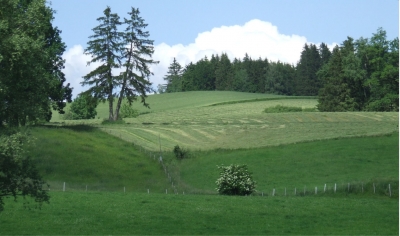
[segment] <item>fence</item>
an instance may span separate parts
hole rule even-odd
[[[310,195],[333,194],[367,194],[367,193],[379,195],[385,195],[390,197],[394,196],[398,196],[398,183],[390,183],[380,181],[382,182],[371,182],[365,183],[361,182],[336,183],[329,185],[325,184],[322,186],[314,186],[310,188],[306,186],[297,188],[298,187],[290,188],[279,188],[281,189],[273,188],[268,191],[259,190],[251,195],[256,196],[303,196]],[[160,152],[156,153],[148,150],[145,147],[138,145],[131,141],[131,142],[136,149],[155,161],[160,164],[164,172],[168,182],[171,184],[172,192],[165,188],[165,194],[185,194],[184,190],[178,191],[177,185],[179,180],[171,174],[167,164],[164,163],[163,156],[161,150],[161,142],[160,145]],[[112,129],[107,129],[102,126],[102,130],[108,133],[113,134]],[[66,183],[64,182],[62,187],[62,191],[66,191]],[[206,194],[211,192],[200,191],[196,193]],[[123,187],[120,191],[126,192],[126,187]],[[151,189],[147,189],[146,193],[150,194]],[[88,185],[86,185],[84,191],[88,191]],[[97,124],[92,124],[91,127],[97,127]],[[114,135],[122,139],[120,132],[119,135]],[[186,193],[187,194],[193,194],[193,191]],[[82,185],[78,188],[82,191]],[[78,123],[77,125],[82,125]]]
[[[320,188],[316,187],[310,188],[305,187],[299,188],[273,188],[269,191],[264,191],[258,190],[250,196],[272,197],[279,196],[309,196],[316,195],[355,194],[366,194],[381,195],[391,197],[398,197],[398,189],[394,189],[392,184],[383,185],[374,183],[370,184],[370,186],[361,184],[360,186],[356,186],[349,183],[345,184],[340,184],[342,185],[335,184],[328,188],[326,184]],[[173,191],[168,191],[168,187],[165,191],[165,194],[181,194],[185,195],[185,190],[179,191],[177,187],[174,183],[172,177],[168,174],[166,166],[164,164],[164,169],[167,174],[167,178],[171,185]],[[80,185],[79,187],[75,186],[70,188],[74,191],[109,191],[109,189],[99,188],[98,187],[90,188],[93,186],[85,185]],[[62,182],[62,189],[59,185],[51,189],[53,191],[68,191],[68,187],[66,182]],[[124,187],[119,190],[113,189],[113,191],[118,191],[126,193],[128,188]],[[142,191],[148,194],[153,193],[150,189],[146,189]],[[164,192],[159,189],[155,193],[164,193]],[[186,192],[186,194],[198,194],[191,192]],[[208,194],[204,192],[200,192],[200,194]]]

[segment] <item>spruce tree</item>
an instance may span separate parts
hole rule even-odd
[[[351,91],[347,83],[346,83],[343,71],[343,56],[341,51],[337,45],[333,50],[331,59],[330,59],[329,63],[325,64],[322,68],[317,74],[320,79],[324,84],[323,88],[319,91],[318,102],[317,108],[321,111],[327,111],[331,112],[340,111],[349,111],[354,110],[357,105],[354,100],[351,96]]]
[[[233,86],[233,71],[231,63],[226,53],[222,53],[221,58],[220,56],[220,61],[217,65],[217,68],[215,72],[216,79],[215,82],[215,89],[218,90],[232,90]]]
[[[321,60],[321,66],[329,62],[329,60],[332,54],[330,50],[326,44],[325,43],[321,43],[319,48],[319,52]]]
[[[181,65],[177,62],[175,57],[174,56],[173,61],[168,68],[167,75],[164,76],[164,79],[167,83],[167,87],[166,91],[169,92],[178,92],[182,91],[182,78],[183,69]]]
[[[111,8],[107,7],[103,12],[104,16],[97,18],[97,21],[101,23],[93,29],[94,35],[90,36],[91,40],[88,42],[88,46],[85,50],[85,54],[93,57],[88,63],[89,66],[92,63],[99,62],[102,64],[82,78],[85,80],[80,84],[84,85],[88,85],[91,87],[86,92],[93,95],[96,98],[104,102],[107,100],[109,103],[109,120],[114,120],[113,104],[115,95],[114,90],[119,84],[119,75],[113,75],[112,70],[121,67],[122,54],[122,33],[118,31],[118,26],[122,24],[120,21],[120,17],[116,14],[111,13]]]
[[[321,67],[321,60],[320,55],[316,46],[312,44],[308,45],[306,43],[301,54],[300,60],[297,65],[296,70],[296,95],[314,96],[318,94],[318,90],[321,88],[321,84],[317,77],[316,73]]]
[[[122,82],[115,114],[114,120],[118,119],[120,107],[123,99],[127,99],[129,106],[140,96],[141,98],[141,102],[144,106],[149,107],[145,100],[147,93],[152,92],[151,86],[152,84],[149,80],[150,75],[153,75],[149,67],[150,65],[159,63],[151,58],[153,53],[154,53],[153,40],[148,39],[150,33],[144,29],[149,25],[144,23],[144,19],[139,16],[140,12],[138,8],[136,9],[132,7],[130,12],[128,12],[130,19],[124,19],[124,23],[127,27],[122,35],[123,41],[123,45],[129,45],[129,47],[124,47],[122,51],[123,52],[122,57],[125,61],[123,64],[125,71],[122,75]]]
[[[139,10],[134,8],[128,13],[131,18],[123,20],[126,27],[124,32],[118,31],[118,26],[122,24],[118,15],[112,13],[109,6],[104,11],[104,16],[97,19],[101,24],[93,29],[94,35],[90,36],[93,40],[89,41],[85,53],[92,56],[92,60],[87,63],[101,62],[102,64],[84,77],[82,84],[91,86],[86,92],[103,101],[109,101],[109,120],[118,120],[120,107],[123,99],[127,99],[130,106],[140,95],[143,105],[149,107],[145,100],[148,92],[151,92],[149,77],[152,73],[149,66],[158,62],[152,60],[151,57],[154,52],[153,41],[148,39],[150,33],[144,30],[147,26],[139,15]],[[113,75],[113,69],[123,68],[125,70],[121,74]],[[118,97],[115,113],[113,110],[114,97]],[[114,93],[119,89],[119,93]]]

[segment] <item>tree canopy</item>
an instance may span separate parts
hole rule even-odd
[[[64,113],[63,109],[66,105],[65,101],[71,101],[71,95],[72,89],[68,84],[64,84],[65,80],[65,76],[62,70],[64,67],[64,61],[61,56],[65,50],[65,45],[62,41],[60,35],[61,31],[57,27],[53,27],[52,23],[54,11],[45,5],[45,0],[28,0],[24,1],[16,0],[2,0],[0,6],[0,109],[0,125],[17,126],[40,121],[50,121],[53,109],[60,113]]]
[[[26,197],[27,196],[32,197],[39,206],[39,207],[44,203],[49,203],[50,197],[47,192],[43,187],[45,184],[29,157],[25,154],[24,147],[33,141],[33,138],[23,133],[14,133],[8,134],[0,133],[0,213],[4,208],[4,203],[3,198],[12,197],[16,200],[18,196]]]

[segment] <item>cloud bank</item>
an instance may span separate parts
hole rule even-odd
[[[196,62],[206,56],[210,58],[212,54],[216,54],[227,53],[230,59],[239,58],[243,58],[246,53],[254,59],[260,58],[275,61],[279,60],[284,62],[296,64],[299,59],[302,49],[305,43],[309,43],[304,36],[292,35],[286,35],[279,33],[278,28],[270,23],[255,19],[242,25],[226,26],[222,26],[199,34],[193,43],[187,45],[177,44],[172,46],[162,43],[155,46],[155,51],[153,55],[153,59],[160,62],[159,64],[150,66],[154,75],[150,79],[155,89],[158,84],[166,83],[163,79],[174,57],[183,67],[190,62]],[[67,81],[74,87],[74,97],[80,92],[84,90],[79,83],[83,80],[81,78],[97,66],[93,64],[86,68],[86,63],[91,57],[83,54],[83,48],[79,45],[75,45],[64,54],[64,58],[66,62],[64,73],[66,74]]]

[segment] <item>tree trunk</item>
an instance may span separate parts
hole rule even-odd
[[[108,72],[109,80],[110,82],[109,83],[110,85],[108,98],[109,104],[109,120],[112,121],[114,120],[113,107],[113,99],[114,101],[113,93],[112,76],[111,71]]]
[[[122,101],[123,97],[124,93],[123,95],[123,91],[125,88],[126,82],[126,78],[124,78],[124,81],[120,92],[120,96],[119,96],[115,112],[115,120],[118,120],[120,108]]]
[[[127,80],[128,79],[127,76],[129,70],[129,66],[131,62],[131,60],[133,49],[133,44],[131,41],[130,49],[128,53],[129,55],[126,68],[126,71],[124,75],[122,86],[120,92],[120,93],[117,104],[115,112],[115,120],[117,120],[119,116],[119,113],[122,101],[124,97],[124,91],[126,86]]]

